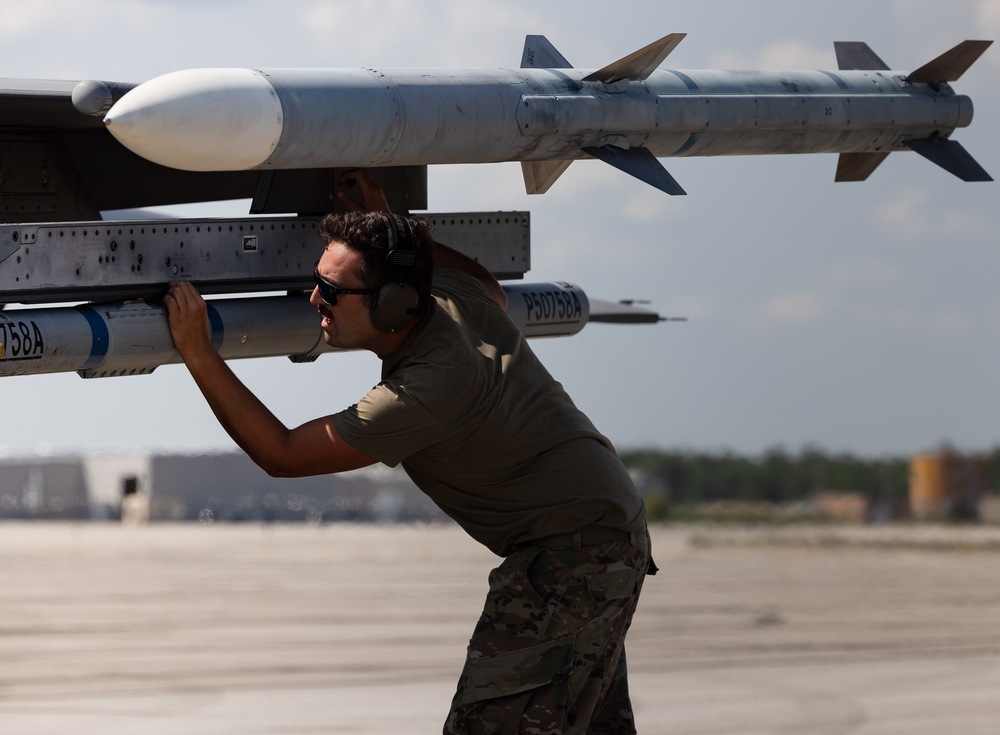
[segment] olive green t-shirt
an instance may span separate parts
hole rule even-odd
[[[415,484],[474,538],[504,557],[518,544],[557,534],[571,533],[589,524],[631,531],[643,527],[643,504],[616,452],[537,359],[522,334],[476,279],[458,271],[442,270],[435,273],[432,304],[424,318],[397,349],[383,360],[382,379],[359,403],[333,416],[336,429],[348,443],[391,467],[401,463]]]

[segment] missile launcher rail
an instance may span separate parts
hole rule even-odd
[[[32,307],[0,310],[0,377],[74,371],[84,378],[150,374],[160,365],[180,362],[168,328],[165,308],[159,301],[171,280],[191,279],[203,293],[243,296],[207,300],[212,343],[224,359],[287,356],[294,362],[310,362],[331,349],[325,342],[310,297],[313,269],[322,249],[317,217],[255,217],[227,219],[143,220],[0,224],[0,306],[18,302]],[[586,293],[576,285],[560,282],[530,283],[504,283],[509,302],[508,315],[527,337],[569,336],[578,333],[590,320],[653,323],[661,319],[655,312],[622,304],[600,306],[595,314]],[[530,266],[530,218],[527,212],[422,214],[434,229],[435,238],[472,257],[502,279],[522,279]]]
[[[271,291],[312,291],[312,273],[323,244],[317,231],[319,217],[251,217],[226,219],[186,219],[0,224],[0,303],[34,304],[75,301],[159,299],[171,280],[192,280],[204,294],[241,293]],[[501,279],[521,279],[530,267],[530,217],[528,212],[469,212],[418,215],[430,222],[436,239],[476,259]]]

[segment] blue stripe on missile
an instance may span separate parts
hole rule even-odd
[[[86,306],[76,306],[77,311],[82,314],[90,326],[92,339],[91,351],[87,359],[80,369],[88,369],[98,366],[106,359],[110,344],[110,337],[106,321],[95,311],[91,308]]]
[[[691,133],[683,145],[678,148],[673,155],[677,156],[681,156],[693,147],[696,143],[698,139],[697,134]]]
[[[849,87],[844,79],[838,74],[828,71],[824,70],[821,72],[827,76],[835,82],[842,91],[848,91]]]
[[[211,331],[211,338],[212,344],[216,351],[220,350],[223,343],[225,330],[223,321],[220,315],[210,302],[206,302],[208,318]]]
[[[690,92],[698,92],[699,88],[696,82],[689,76],[677,70],[669,69],[668,71],[676,76],[683,81],[685,85]]]

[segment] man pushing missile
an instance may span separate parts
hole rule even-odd
[[[484,610],[472,634],[465,663],[444,729],[444,733],[636,733],[627,687],[624,641],[645,575],[657,571],[650,557],[643,503],[615,451],[537,359],[505,312],[506,296],[494,277],[480,264],[432,240],[427,223],[391,214],[382,191],[362,169],[343,176],[341,186],[360,190],[361,204],[342,193],[347,215],[328,215],[319,226],[326,243],[315,270],[315,287],[310,298],[320,317],[325,340],[334,347],[370,350],[382,359],[382,380],[355,405],[288,430],[234,375],[210,343],[206,304],[191,283],[173,283],[164,299],[174,344],[222,426],[260,467],[273,476],[302,476],[347,471],[376,463],[402,465],[417,486],[474,538],[505,559],[491,574]]]

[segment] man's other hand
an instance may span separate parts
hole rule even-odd
[[[382,188],[375,183],[365,169],[352,169],[343,173],[340,178],[339,185],[342,189],[337,193],[347,212],[381,212],[390,213],[390,209]],[[360,190],[361,198],[360,204],[344,190],[355,188]]]

